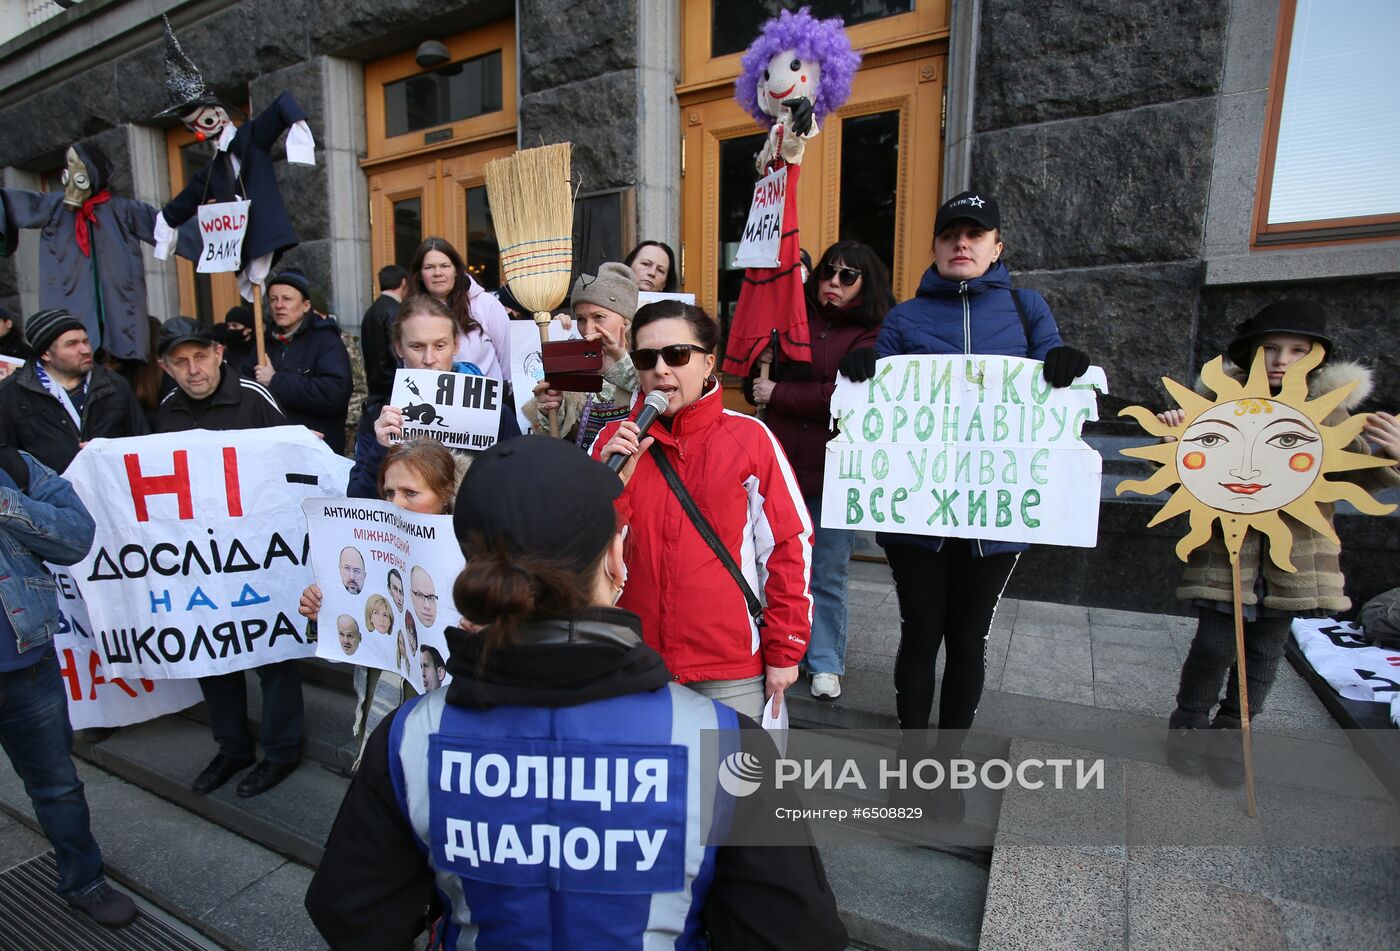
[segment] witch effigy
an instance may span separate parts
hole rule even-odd
[[[112,164],[102,151],[89,143],[75,143],[67,149],[62,180],[64,190],[44,193],[10,188],[0,189],[0,257],[14,254],[21,229],[39,229],[40,310],[57,309],[73,314],[82,322],[92,345],[119,359],[146,361],[149,353],[149,312],[140,242],[156,245],[157,208],[147,203],[111,193]],[[183,257],[195,259],[201,250],[197,230],[190,226],[170,235],[169,241]]]
[[[198,268],[201,272],[237,270],[241,296],[260,307],[260,289],[280,255],[299,243],[275,179],[271,150],[285,131],[287,160],[294,164],[315,165],[315,142],[302,109],[290,92],[282,92],[254,118],[238,126],[230,115],[243,113],[219,97],[181,47],[168,20],[164,18],[166,83],[171,105],[155,117],[176,116],[200,141],[214,141],[215,155],[162,210],[156,223],[157,257],[167,257],[174,230],[198,215],[207,222],[242,219],[241,244],[229,265],[210,261],[210,244],[205,245]],[[226,206],[226,214],[201,214],[200,208],[215,203]]]
[[[741,74],[736,81],[736,99],[769,133],[755,163],[759,181],[737,264],[745,267],[742,287],[726,345],[723,371],[744,376],[764,349],[774,342],[784,359],[810,363],[811,355],[802,282],[796,200],[798,181],[806,143],[818,134],[820,122],[845,103],[862,56],[852,48],[840,18],[817,20],[806,6],[795,13],[784,11],[766,23],[741,59]],[[759,245],[765,235],[776,240],[776,261],[771,258],[771,240],[766,243],[768,259],[745,258],[745,247],[753,237]]]

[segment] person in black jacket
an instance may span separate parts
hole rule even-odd
[[[160,403],[156,431],[163,433],[201,429],[219,431],[250,429],[283,425],[288,423],[272,395],[260,383],[242,378],[222,361],[224,348],[214,340],[209,327],[196,320],[182,316],[169,319],[160,329],[157,347],[161,366],[179,385]],[[303,700],[299,668],[294,660],[256,667],[262,689],[261,740],[265,759],[238,784],[237,795],[245,798],[265,792],[293,773],[299,762],[302,736]],[[193,782],[192,791],[202,794],[212,792],[254,762],[254,742],[248,722],[245,672],[241,670],[227,674],[198,678],[219,752]]]
[[[461,486],[452,519],[469,556],[453,587],[455,607],[486,626],[447,629],[450,683],[407,702],[372,733],[305,899],[310,916],[331,948],[395,951],[413,946],[435,894],[448,904],[437,933],[448,948],[469,928],[479,950],[557,945],[580,949],[649,946],[659,938],[669,947],[763,948],[822,951],[846,948],[847,937],[809,829],[801,819],[786,824],[788,845],[708,844],[698,826],[708,806],[733,809],[732,843],[751,809],[772,818],[776,806],[800,806],[790,791],[767,784],[740,799],[726,799],[715,773],[705,774],[698,751],[702,729],[715,730],[763,763],[770,777],[777,749],[753,721],[674,682],[659,655],[642,640],[638,616],[612,606],[623,579],[622,542],[612,504],[623,485],[608,469],[558,439],[517,439],[480,452]],[[618,796],[610,807],[582,794],[564,775],[586,761],[654,756],[676,750],[700,781],[673,780],[659,793]],[[508,797],[438,796],[442,764],[495,749],[525,750],[548,781],[520,784]],[[611,844],[608,859],[569,860],[570,844],[546,860],[543,833],[575,846],[600,826],[635,824],[648,830],[660,815],[680,815],[684,835],[653,834],[657,855],[639,862],[635,846]],[[535,851],[482,848],[467,862],[452,858],[465,822],[483,840],[516,836]]]
[[[221,431],[273,427],[289,424],[287,418],[271,393],[257,382],[240,377],[223,359],[226,348],[215,340],[212,329],[192,318],[182,316],[169,319],[161,328],[158,338],[159,364],[177,385],[161,402],[156,416],[156,432],[164,433],[198,429]]]
[[[271,320],[264,332],[268,363],[257,365],[255,355],[242,368],[243,375],[252,378],[272,392],[291,423],[304,425],[321,435],[326,444],[338,454],[344,451],[347,412],[353,385],[350,360],[336,320],[317,314],[312,308],[308,279],[300,272],[288,269],[268,279],[267,292]]]
[[[82,323],[73,315],[58,309],[38,312],[26,321],[26,334],[30,347],[38,356],[0,382],[0,442],[25,451],[56,472],[64,472],[85,442],[98,437],[116,438],[148,434],[148,421],[130,386],[120,375],[94,362],[92,347]]]
[[[4,310],[0,310],[0,355],[27,361],[33,358],[33,352],[24,338],[22,323],[12,315]]]
[[[398,365],[392,342],[392,323],[399,308],[408,293],[408,272],[398,265],[389,265],[379,271],[378,278],[381,293],[363,316],[360,337],[369,399],[382,403],[388,400],[392,387],[394,372]]]
[[[214,325],[210,330],[214,340],[224,347],[224,361],[234,368],[239,367],[250,360],[255,352],[254,332],[255,320],[252,307],[244,302],[227,310],[223,323]]]

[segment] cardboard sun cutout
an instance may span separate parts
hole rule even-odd
[[[1163,383],[1185,413],[1183,424],[1169,427],[1143,406],[1128,407],[1119,414],[1132,417],[1152,436],[1174,437],[1175,441],[1126,450],[1122,453],[1162,465],[1149,479],[1120,481],[1115,491],[1152,495],[1178,486],[1148,525],[1154,526],[1184,512],[1189,515],[1189,531],[1176,545],[1177,556],[1185,561],[1192,551],[1207,543],[1218,520],[1231,561],[1236,563],[1245,534],[1252,528],[1268,537],[1270,558],[1282,571],[1296,571],[1291,559],[1292,534],[1279,513],[1287,514],[1335,543],[1338,537],[1318,504],[1345,500],[1366,514],[1383,515],[1396,507],[1378,502],[1353,482],[1331,482],[1326,475],[1394,464],[1388,458],[1350,451],[1347,447],[1364,428],[1366,414],[1354,415],[1333,426],[1325,422],[1355,387],[1355,382],[1308,400],[1307,375],[1325,359],[1324,347],[1316,345],[1285,372],[1279,393],[1271,394],[1262,349],[1257,352],[1247,380],[1242,384],[1224,372],[1221,356],[1205,366],[1200,376],[1216,395],[1213,400],[1164,377]]]

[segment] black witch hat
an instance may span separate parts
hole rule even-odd
[[[166,16],[162,15],[165,38],[165,82],[171,105],[156,115],[155,118],[185,115],[203,106],[221,106],[233,113],[237,110],[218,96],[206,82],[198,68],[189,58],[180,45]]]

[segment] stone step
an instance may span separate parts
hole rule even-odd
[[[77,746],[78,754],[113,774],[163,798],[208,821],[313,868],[321,860],[322,848],[349,779],[335,768],[313,759],[304,759],[298,769],[272,790],[254,798],[240,799],[234,793],[241,774],[213,792],[203,796],[192,792],[189,785],[214,755],[214,745],[204,724],[182,716],[170,716],[118,730],[99,742]]]
[[[1146,763],[1166,765],[1166,718],[994,690],[986,690],[979,705],[974,731],[969,735],[966,751],[974,760],[1005,756],[1013,738],[1064,743],[1071,736],[1075,744],[1100,753],[1125,756]],[[1305,789],[1333,790],[1340,782],[1363,796],[1385,797],[1385,788],[1363,761],[1352,755],[1350,743],[1360,742],[1360,731],[1339,732],[1329,728],[1301,729],[1263,719],[1255,727],[1257,765],[1274,780]],[[849,666],[842,680],[842,695],[835,703],[812,699],[802,682],[787,694],[793,727],[866,731],[897,731],[892,682],[888,669]],[[884,744],[892,733],[883,732]]]
[[[815,837],[852,946],[893,951],[966,951],[977,948],[988,882],[988,870],[983,864],[953,852],[896,843],[861,830],[821,824],[815,828]]]
[[[140,786],[80,760],[78,766],[91,812],[93,832],[102,850],[108,876],[126,889],[231,951],[278,951],[325,948],[324,944],[301,905],[313,872],[303,864],[288,859],[283,852],[255,842],[183,808]],[[0,760],[0,809],[37,831],[38,825],[20,779],[5,760]]]

